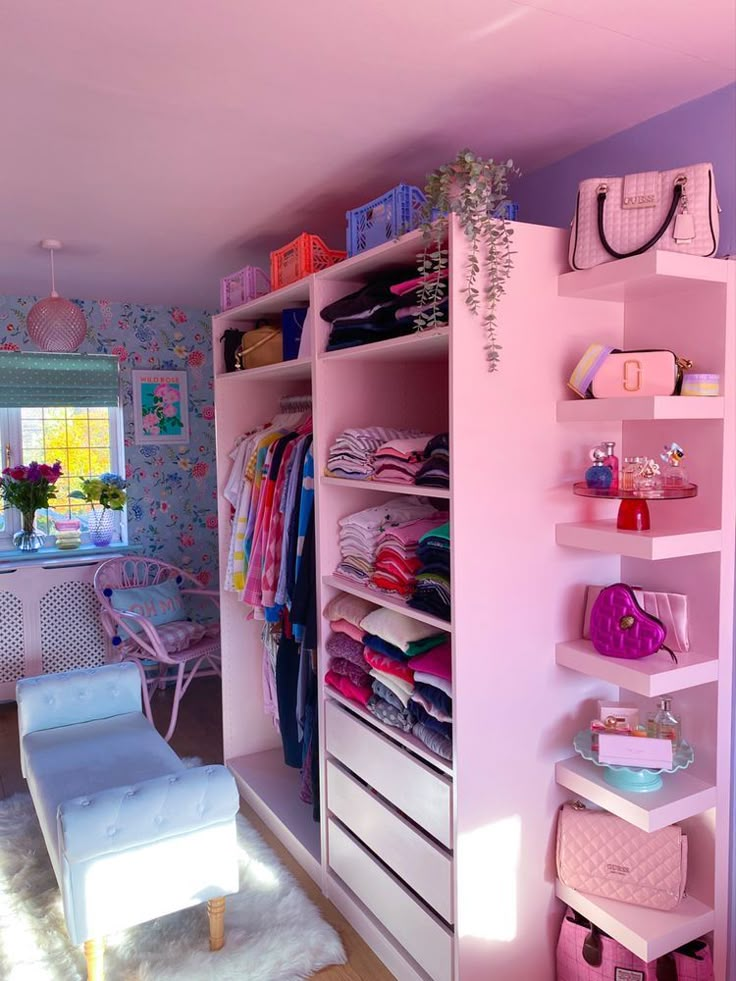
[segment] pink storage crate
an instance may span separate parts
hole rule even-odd
[[[252,266],[247,266],[240,270],[221,279],[220,295],[221,299],[221,310],[224,311],[257,298],[270,292],[271,287],[269,277],[259,268]]]
[[[271,279],[271,289],[276,290],[309,275],[320,271],[346,258],[346,251],[329,249],[318,235],[303,232],[296,239],[279,249],[273,251],[270,255]]]

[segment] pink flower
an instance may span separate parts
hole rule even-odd
[[[202,407],[202,418],[208,420],[214,419],[215,415],[215,411],[213,406],[208,406]]]
[[[125,472],[126,479],[130,479],[133,475],[133,467],[128,463],[126,463]]]
[[[210,529],[215,529],[218,525],[218,519],[216,515],[208,515],[205,521],[206,527]]]
[[[128,358],[128,352],[126,348],[122,345],[115,345],[111,350],[111,354],[117,357],[120,363],[125,362]]]
[[[173,308],[171,316],[175,323],[180,324],[187,322],[187,316],[182,310],[178,308]]]
[[[144,415],[142,419],[142,423],[144,431],[155,434],[159,434],[159,421],[156,413],[151,412]]]
[[[0,350],[13,351],[20,351],[19,346],[13,342],[6,341],[0,344]]]
[[[174,417],[177,412],[176,406],[171,403],[166,403],[163,408],[163,415],[168,418]]]
[[[169,506],[167,502],[163,501],[161,501],[159,507],[161,512],[167,512]]]
[[[190,547],[194,545],[195,541],[194,537],[188,534],[180,534],[180,543],[182,547]]]
[[[203,587],[207,587],[209,585],[211,576],[209,571],[204,570],[198,573],[196,577],[200,583]]]
[[[6,331],[9,332],[14,332],[14,324],[10,323],[6,325]]]
[[[190,352],[187,358],[187,364],[193,368],[200,368],[205,362],[205,356],[203,352],[198,350],[195,350]]]
[[[207,476],[209,469],[209,465],[205,462],[197,462],[192,468],[192,476],[196,479],[201,479]]]

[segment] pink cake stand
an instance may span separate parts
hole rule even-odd
[[[573,491],[576,495],[585,497],[620,501],[617,519],[617,528],[622,530],[643,531],[649,530],[651,526],[649,510],[647,500],[675,500],[695,497],[698,491],[697,484],[686,484],[679,487],[670,487],[647,491],[632,491],[619,488],[614,490],[588,487],[583,481],[574,483]]]

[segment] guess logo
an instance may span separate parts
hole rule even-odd
[[[626,209],[649,208],[656,206],[656,194],[637,194],[633,195],[624,196],[622,208]]]
[[[606,865],[606,872],[611,875],[627,875],[631,873],[630,867],[614,864],[610,863]]]
[[[645,981],[645,972],[619,967],[614,968],[614,981]]]

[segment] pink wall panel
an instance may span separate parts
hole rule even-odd
[[[565,426],[555,422],[555,401],[566,396],[565,375],[589,343],[593,308],[599,328],[613,340],[621,336],[621,311],[611,304],[591,305],[557,298],[557,274],[564,270],[564,232],[517,225],[513,276],[499,313],[502,349],[501,371],[491,376],[485,368],[481,327],[453,290],[462,283],[462,243],[457,241],[452,264],[451,427],[453,500],[452,515],[455,712],[462,721],[456,732],[456,766],[459,964],[462,981],[486,980],[491,963],[495,974],[551,981],[555,971],[550,953],[562,910],[553,897],[554,867],[553,849],[556,809],[567,794],[554,784],[554,761],[572,754],[571,741],[578,726],[589,721],[590,698],[612,695],[615,689],[555,666],[554,642],[578,635],[582,584],[616,579],[619,562],[615,557],[562,549],[555,544],[554,523],[577,518],[580,506],[569,490],[585,448],[600,440],[599,428],[589,424]]]

